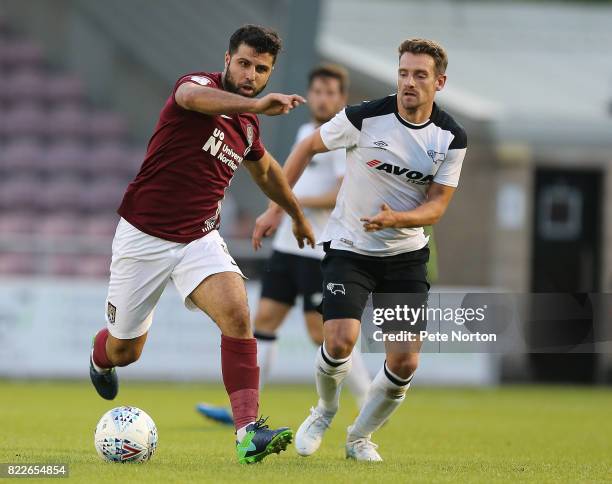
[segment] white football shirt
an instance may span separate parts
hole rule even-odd
[[[346,171],[336,204],[324,232],[318,240],[319,245],[329,240],[332,248],[374,256],[389,256],[420,249],[426,245],[427,241],[422,228],[390,228],[375,232],[366,232],[359,218],[376,215],[384,202],[397,211],[406,211],[416,208],[424,202],[427,190],[432,182],[454,187],[458,185],[461,169],[467,146],[467,138],[464,130],[451,116],[434,104],[430,120],[420,125],[411,124],[400,116],[397,107],[397,96],[394,94],[381,99],[347,107],[328,122],[321,126],[321,137],[328,150],[346,148]]]
[[[293,189],[297,198],[321,196],[331,191],[336,187],[339,180],[344,174],[346,156],[344,148],[315,155],[307,166]],[[320,259],[325,256],[321,246],[299,248],[293,235],[291,219],[285,214],[274,238],[273,249],[281,252]],[[311,224],[316,238],[320,237],[331,213],[331,209],[322,209],[304,208],[304,214]],[[296,137],[295,144],[299,143],[317,129],[315,123],[306,123],[299,128]]]

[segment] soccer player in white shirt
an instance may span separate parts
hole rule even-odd
[[[296,434],[296,448],[299,455],[307,456],[315,453],[338,408],[340,386],[351,368],[351,353],[359,335],[361,317],[369,295],[392,293],[426,295],[429,289],[425,267],[430,253],[422,226],[436,224],[444,214],[457,186],[468,140],[463,128],[434,102],[435,95],[446,83],[447,54],[439,44],[426,39],[409,39],[400,44],[397,92],[387,97],[346,108],[294,147],[283,168],[289,181],[294,184],[313,155],[341,148],[346,149],[346,172],[334,209],[324,232],[317,240],[327,251],[322,266],[325,290],[322,305],[324,324],[324,340],[316,360],[316,384],[319,400]],[[398,352],[386,344],[386,360],[371,384],[365,403],[347,433],[346,456],[355,460],[382,461],[370,437],[391,415],[403,401],[417,367],[421,342],[406,343]],[[259,217],[253,235],[254,247],[260,247],[262,238],[278,225],[282,209],[272,203],[267,211]]]

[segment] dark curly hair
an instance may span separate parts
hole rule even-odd
[[[229,54],[231,55],[235,53],[239,46],[243,43],[255,49],[258,54],[267,53],[271,54],[275,61],[282,47],[282,42],[277,32],[271,29],[261,26],[248,24],[241,27],[232,34],[229,41]]]

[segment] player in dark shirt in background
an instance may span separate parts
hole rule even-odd
[[[110,400],[117,395],[118,383],[115,367],[129,365],[140,357],[151,323],[155,306],[169,280],[173,281],[188,308],[203,311],[211,317],[221,330],[221,362],[224,384],[230,399],[235,422],[238,459],[242,463],[258,462],[268,455],[285,449],[292,437],[292,431],[285,427],[271,431],[262,419],[257,420],[259,396],[259,369],[257,365],[257,345],[251,330],[247,298],[242,273],[230,255],[218,231],[223,196],[238,166],[243,163],[262,191],[286,210],[293,220],[293,232],[301,248],[306,242],[314,246],[313,233],[279,166],[260,141],[257,114],[284,115],[305,101],[298,95],[270,94],[258,99],[254,98],[266,87],[282,43],[275,31],[247,24],[231,36],[223,73],[199,72],[180,77],[162,110],[140,171],[128,188],[118,211],[121,217],[113,243],[113,253],[106,309],[107,327],[95,335],[90,361],[90,378],[100,396]]]

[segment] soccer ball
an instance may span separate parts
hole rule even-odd
[[[94,441],[96,449],[101,458],[110,462],[136,462],[140,463],[148,461],[156,450],[158,438],[157,430],[154,422],[146,412],[136,407],[123,406],[114,408],[103,415],[96,427]]]

